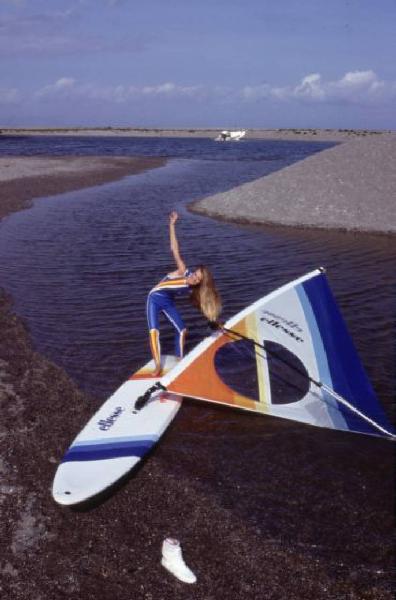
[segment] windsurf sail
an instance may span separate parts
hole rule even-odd
[[[189,353],[161,382],[172,393],[236,407],[255,412],[294,420],[317,426],[395,438],[395,432],[384,413],[362,365],[330,288],[323,269],[318,269],[284,286],[259,300],[238,314]]]

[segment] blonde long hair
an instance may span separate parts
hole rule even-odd
[[[203,265],[199,265],[196,269],[201,271],[202,275],[202,279],[200,283],[192,288],[191,297],[191,301],[194,306],[200,310],[209,321],[216,321],[222,309],[222,304],[220,296],[216,288],[212,274],[207,267]]]

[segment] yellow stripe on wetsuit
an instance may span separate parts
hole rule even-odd
[[[161,353],[160,349],[159,332],[157,329],[151,329],[149,333],[150,335],[150,348],[156,365],[160,365],[160,359]]]
[[[189,288],[186,277],[181,278],[166,279],[160,282],[152,289],[150,293],[168,289],[169,290]]]

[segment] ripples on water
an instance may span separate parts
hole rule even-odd
[[[0,227],[0,285],[11,292],[15,300],[17,312],[27,320],[37,349],[65,368],[83,389],[103,399],[132,372],[149,358],[145,311],[146,292],[173,266],[169,250],[167,216],[170,210],[177,209],[181,215],[178,231],[183,256],[190,266],[203,262],[211,266],[222,294],[225,319],[268,292],[318,266],[326,266],[332,287],[369,375],[389,415],[394,394],[395,259],[396,251],[393,238],[387,237],[270,227],[258,228],[226,224],[188,213],[186,206],[191,200],[224,190],[282,167],[326,146],[318,144],[262,141],[237,144],[215,144],[209,140],[123,139],[33,139],[18,143],[14,139],[2,148],[2,154],[108,154],[172,156],[166,166],[118,182],[37,201],[34,207],[5,218]],[[190,327],[189,348],[206,333],[204,321],[185,303],[180,307]],[[164,352],[172,352],[173,332],[165,323],[162,343]]]
[[[245,140],[241,143],[225,144],[219,144],[205,138],[191,138],[119,137],[54,136],[14,137],[0,136],[0,155],[15,156],[62,156],[66,155],[83,156],[148,156],[216,161],[239,162],[243,161],[252,162],[258,161],[275,162],[279,165],[294,162],[324,148],[334,146],[331,142],[300,142],[257,140]]]

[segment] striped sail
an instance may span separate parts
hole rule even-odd
[[[383,411],[361,363],[323,271],[316,270],[262,298],[227,322],[223,330],[204,340],[161,380],[170,392],[323,427],[375,435],[394,436],[394,431]]]

